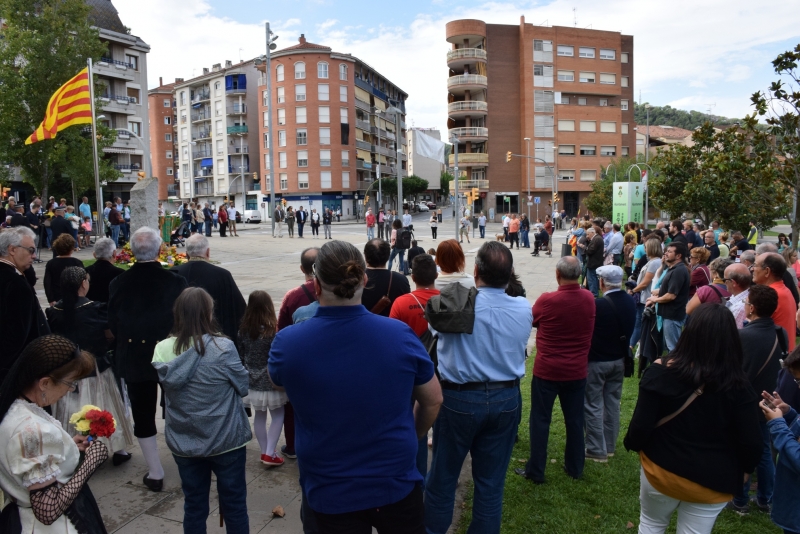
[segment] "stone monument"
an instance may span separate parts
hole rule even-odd
[[[140,228],[146,226],[158,230],[159,226],[158,221],[158,179],[155,177],[147,177],[138,181],[133,187],[130,194],[131,224],[130,233],[132,234]]]

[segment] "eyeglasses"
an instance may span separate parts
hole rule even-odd
[[[18,246],[15,248],[20,248],[25,250],[29,252],[30,255],[35,255],[36,251],[36,248],[34,247],[28,247]]]
[[[54,378],[55,381],[65,385],[69,386],[69,391],[75,391],[80,383],[77,381],[66,381],[62,379],[56,379]]]

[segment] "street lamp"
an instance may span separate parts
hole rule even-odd
[[[458,207],[459,195],[459,190],[458,183],[459,179],[458,158],[458,146],[459,140],[457,135],[453,134],[450,139],[453,145],[454,151],[454,208],[455,230],[455,239],[459,239],[459,234],[460,218],[458,217],[459,211]]]
[[[651,107],[648,102],[645,106],[647,118],[646,121],[646,135],[645,158],[645,163],[648,163],[649,159],[649,143],[650,139],[649,130],[649,111]]]
[[[380,111],[379,109],[379,114],[388,115],[394,115],[395,123],[395,137],[396,135],[395,144],[397,168],[397,189],[399,209],[402,216],[403,191],[401,169],[400,128],[399,124],[400,115],[403,114],[403,111],[391,104],[386,110]],[[381,185],[379,182],[379,198],[382,192]],[[391,99],[390,104],[393,102]]]
[[[271,51],[277,48],[275,41],[279,38],[270,29],[270,25],[268,21],[265,23],[266,39],[266,55],[253,60],[256,67],[265,61],[266,92],[267,110],[267,135],[269,166],[268,171],[269,175],[268,182],[270,185],[269,206],[272,222],[272,232],[274,235],[275,225],[274,212],[276,199],[275,196],[273,148],[272,137],[272,111],[271,88]]]
[[[531,194],[530,181],[530,151],[529,153],[530,145],[530,137],[523,138],[526,142],[526,163],[527,185],[528,199],[527,206],[528,216],[528,221],[530,221],[530,198]]]

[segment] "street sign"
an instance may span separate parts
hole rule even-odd
[[[510,197],[506,196],[505,195],[504,200],[505,202],[509,202],[510,201]]]
[[[541,197],[534,197],[533,200],[535,204],[540,204],[541,202]]]
[[[528,206],[532,206],[533,204],[532,202],[528,202],[527,204]]]
[[[533,199],[533,197],[532,196],[528,196],[528,200],[530,203]]]

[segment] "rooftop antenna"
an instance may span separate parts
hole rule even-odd
[[[239,61],[242,62],[242,51],[244,50],[243,48],[239,48]]]
[[[639,105],[641,106],[642,104],[642,90],[640,89]]]
[[[710,115],[712,115],[712,111],[714,107],[715,109],[716,103],[710,103],[712,104],[707,104],[707,113]]]
[[[573,13],[574,23],[574,27],[577,27],[577,10],[574,6],[573,9]]]

